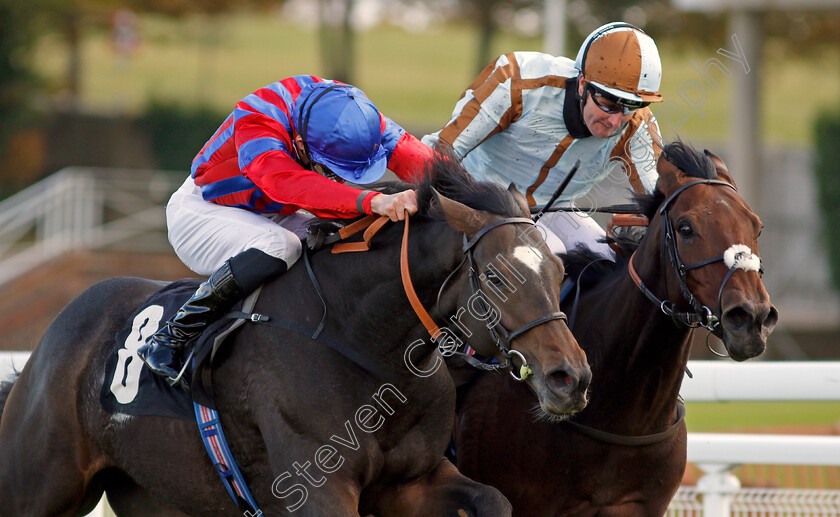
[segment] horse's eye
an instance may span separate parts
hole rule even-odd
[[[485,274],[486,281],[487,281],[497,286],[500,286],[504,284],[502,280],[497,274],[492,271],[487,271]]]
[[[759,230],[757,237],[760,237],[762,233],[764,228],[763,225],[762,225]]]
[[[693,230],[690,225],[686,222],[681,222],[678,227],[678,231],[681,236],[685,238],[689,238],[694,234]]]

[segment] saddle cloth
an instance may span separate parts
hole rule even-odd
[[[116,414],[165,416],[189,420],[195,420],[193,399],[211,407],[216,406],[207,398],[207,389],[202,386],[192,386],[191,393],[169,385],[166,379],[152,373],[136,354],[137,349],[145,343],[146,339],[163,326],[194,293],[201,281],[197,279],[184,279],[169,284],[144,301],[115,336],[114,346],[106,359],[105,376],[100,395],[101,406],[109,413]],[[196,342],[196,356],[205,358],[204,364],[209,364],[207,350],[219,345],[218,337],[227,335],[226,331],[236,323],[236,319],[224,318],[211,324]],[[193,372],[189,370],[185,374],[188,379]]]

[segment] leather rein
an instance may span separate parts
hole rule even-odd
[[[513,340],[535,327],[554,320],[568,321],[566,315],[561,310],[543,315],[510,332],[497,320],[493,326],[488,327],[494,343],[506,361],[500,364],[490,364],[482,362],[472,356],[452,350],[447,350],[444,355],[460,357],[473,367],[488,371],[509,372],[516,381],[523,381],[533,374],[531,369],[522,353],[510,347]],[[471,287],[483,311],[489,314],[490,308],[484,291],[480,289],[480,277],[473,251],[480,239],[494,228],[509,224],[535,224],[531,218],[512,217],[497,220],[483,227],[470,238],[464,235],[464,245],[462,250],[465,256],[459,265],[443,283],[441,291],[452,275],[461,268],[465,262],[469,262],[469,278]],[[411,280],[408,262],[408,250],[409,218],[406,214],[401,251],[401,272],[404,289],[412,307],[434,341],[441,335],[441,331],[429,314],[417,296]],[[512,357],[517,357],[521,362],[518,376],[512,369]]]

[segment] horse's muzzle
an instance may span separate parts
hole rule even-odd
[[[737,361],[742,361],[759,355],[765,351],[767,338],[773,330],[778,321],[778,312],[774,306],[768,302],[755,304],[747,300],[725,310],[721,318],[721,323],[723,330],[723,341],[731,358]]]
[[[544,399],[541,395],[541,405],[547,412],[558,415],[575,413],[583,409],[587,402],[587,392],[592,376],[591,371],[587,363],[580,367],[573,367],[567,364],[556,367],[545,374],[544,378],[545,390]]]

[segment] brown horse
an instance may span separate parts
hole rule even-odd
[[[260,508],[267,515],[333,516],[510,515],[510,506],[498,491],[467,479],[443,456],[454,421],[455,391],[436,345],[423,340],[425,331],[404,292],[399,263],[404,231],[410,275],[419,300],[439,323],[457,316],[459,326],[471,333],[470,343],[507,364],[509,357],[519,370],[532,372],[526,381],[547,411],[558,415],[583,408],[590,374],[585,357],[567,327],[557,301],[564,272],[561,263],[534,234],[523,195],[475,181],[453,160],[436,161],[418,191],[420,212],[409,225],[386,225],[374,238],[369,252],[344,254],[314,253],[310,262],[324,294],[327,315],[324,334],[347,348],[342,352],[302,334],[257,324],[244,324],[217,353],[214,380],[216,402],[233,453]],[[242,515],[223,489],[193,423],[177,419],[109,414],[101,408],[98,393],[106,377],[104,367],[118,331],[141,302],[162,286],[143,279],[113,279],[93,286],[68,305],[55,319],[17,380],[0,389],[0,517],[74,516],[90,511],[104,490],[118,515]],[[264,287],[254,311],[315,328],[323,314],[323,305],[302,263]],[[499,298],[479,288],[479,280],[517,286]]]
[[[678,396],[689,353],[691,328],[705,325],[721,338],[731,358],[740,361],[761,354],[778,316],[761,281],[756,253],[761,223],[738,194],[723,161],[710,153],[699,153],[679,142],[667,146],[658,162],[659,178],[655,195],[638,199],[641,210],[650,220],[650,227],[633,255],[617,262],[601,261],[587,250],[577,250],[563,258],[571,279],[586,271],[572,331],[586,352],[594,377],[588,409],[562,422],[543,419],[527,410],[535,404],[532,392],[503,378],[484,375],[460,392],[456,432],[457,466],[467,476],[500,489],[510,499],[516,516],[553,516],[662,516],[682,479],[686,462],[686,432]],[[728,249],[745,252],[738,258],[720,256]],[[573,299],[562,305],[571,315]]]

